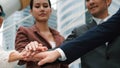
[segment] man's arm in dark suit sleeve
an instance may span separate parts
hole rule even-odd
[[[73,40],[66,43],[62,44],[63,45],[59,47],[64,51],[64,52],[67,58],[66,62],[71,62],[75,60],[91,50],[94,49],[102,44],[104,44],[106,42],[111,40],[119,35],[120,35],[120,8],[117,13],[114,15],[107,21],[102,24],[95,27],[86,32],[85,34]]]

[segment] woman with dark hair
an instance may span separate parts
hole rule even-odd
[[[15,43],[15,47],[17,51],[21,52],[24,48],[25,49],[26,46],[30,46],[34,45],[37,46],[35,47],[40,46],[40,44],[44,44],[42,45],[46,47],[49,49],[56,48],[54,47],[59,47],[59,45],[63,42],[64,38],[59,34],[59,32],[54,29],[50,28],[48,25],[48,20],[52,11],[50,0],[31,0],[30,3],[30,11],[32,15],[35,19],[35,24],[33,26],[29,27],[20,27],[17,32]],[[32,59],[34,59],[34,58],[30,56],[28,56],[26,61],[20,60],[18,64],[21,65],[26,63],[26,65],[27,67],[25,68],[68,68],[68,65],[59,63],[55,63],[49,64],[42,66],[41,67],[37,65],[38,62]],[[40,54],[40,51],[36,51],[39,52]],[[31,50],[30,52],[32,52]]]

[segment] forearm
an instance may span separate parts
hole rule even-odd
[[[9,55],[8,63],[9,62],[11,62],[22,59],[20,57],[20,56],[19,52],[16,51],[12,51]]]

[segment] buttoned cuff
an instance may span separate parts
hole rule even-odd
[[[61,57],[57,59],[59,59],[60,61],[64,61],[68,58],[65,56],[65,54],[62,49],[58,48],[56,50],[60,53]]]

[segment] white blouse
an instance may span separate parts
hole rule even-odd
[[[52,48],[55,48],[56,47],[56,43],[55,42],[49,41],[49,43],[50,43]]]

